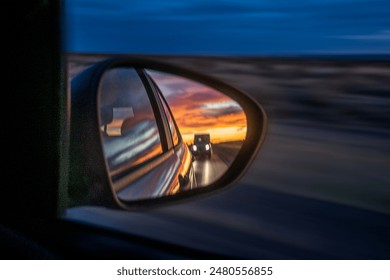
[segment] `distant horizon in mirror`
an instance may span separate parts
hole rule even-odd
[[[388,14],[390,7],[390,1],[376,0],[343,0],[293,1],[281,0],[267,1],[233,0],[204,1],[190,0],[185,1],[175,0],[125,1],[113,0],[66,0],[64,4],[64,24],[65,34],[64,51],[71,53],[110,53],[133,54],[175,54],[264,56],[310,55],[390,55],[390,18]]]
[[[166,100],[178,125],[182,136],[187,145],[194,144],[194,134],[210,134],[211,143],[215,144],[229,142],[242,142],[246,139],[247,125],[245,113],[238,103],[216,90],[210,87],[188,79],[170,74],[147,70],[148,74],[155,80]]]

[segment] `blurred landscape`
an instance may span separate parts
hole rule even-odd
[[[388,258],[390,254],[388,247],[390,200],[390,57],[298,57],[276,58],[250,57],[180,57],[154,56],[153,58],[187,67],[218,78],[246,92],[262,105],[268,117],[268,129],[265,141],[257,157],[244,176],[229,189],[206,198],[142,213],[121,213],[86,208],[69,216],[80,220],[107,220],[107,224],[119,228],[108,221],[113,218],[123,220],[121,230],[169,241],[173,239],[178,243],[225,253],[231,251],[245,258],[351,258]],[[106,55],[67,54],[67,60],[70,78],[93,62],[104,59]],[[157,235],[153,233],[156,227],[162,229]]]
[[[262,182],[261,187],[357,206],[390,214],[390,159],[389,155],[390,133],[390,61],[385,57],[361,58],[357,57],[302,58],[194,57],[186,56],[178,57],[148,56],[196,70],[211,75],[227,82],[246,92],[260,103],[267,113],[269,125],[265,143],[257,159],[244,179],[244,183]],[[90,64],[108,57],[107,55],[69,54],[66,57],[70,79]]]

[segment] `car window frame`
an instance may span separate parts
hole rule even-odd
[[[183,143],[183,139],[176,121],[172,113],[171,109],[162,92],[155,80],[147,73],[144,74],[148,77],[148,78],[154,87],[159,97],[159,102],[163,102],[165,105],[172,120],[174,124],[175,129],[178,137],[178,143],[175,145],[174,146],[175,149]],[[168,124],[169,134],[171,135],[172,141],[173,143],[173,137],[169,128],[169,124]],[[161,103],[161,107],[163,106]],[[163,107],[164,113],[165,111]],[[167,122],[168,123],[168,119]]]
[[[166,147],[166,151],[170,150],[174,147],[173,140],[169,126],[169,124],[167,116],[165,115],[165,111],[160,101],[158,89],[155,84],[152,78],[146,73],[145,69],[141,68],[138,68],[138,73],[145,85],[145,88],[147,83],[147,89],[149,96],[149,98],[152,98],[155,103],[155,115],[157,111],[160,118],[158,119],[161,123],[161,130],[165,133]]]

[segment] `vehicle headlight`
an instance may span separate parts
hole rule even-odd
[[[208,144],[207,145],[206,143],[205,148],[207,151],[210,149],[210,145]]]
[[[195,145],[192,146],[193,151],[197,151],[197,146]]]

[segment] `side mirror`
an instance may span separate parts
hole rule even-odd
[[[264,139],[266,127],[266,115],[261,106],[243,92],[211,77],[183,68],[164,63],[142,59],[125,57],[127,58],[113,58],[93,65],[75,77],[71,84],[71,119],[70,174],[69,193],[72,205],[99,205],[113,208],[132,209],[139,207],[155,205],[208,193],[225,187],[240,177],[255,157]]]

